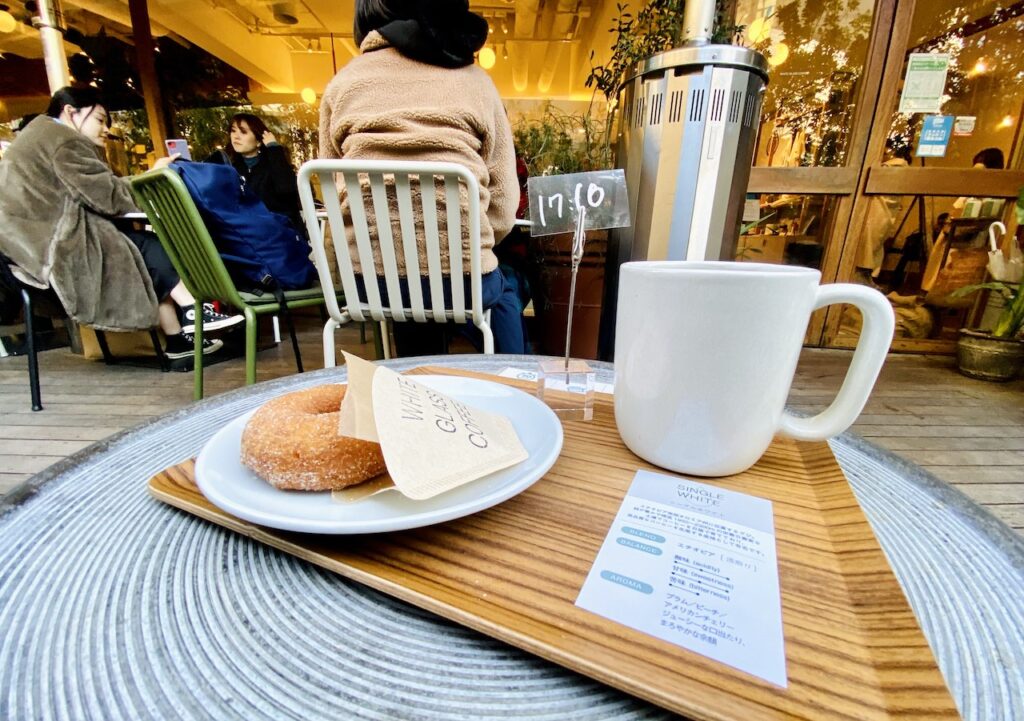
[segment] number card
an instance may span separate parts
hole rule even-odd
[[[540,236],[575,231],[578,208],[586,208],[585,230],[591,230],[626,227],[631,223],[624,171],[619,169],[559,175],[534,177],[528,179],[529,204],[532,236]]]

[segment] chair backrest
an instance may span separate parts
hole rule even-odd
[[[297,176],[303,215],[312,243],[318,272],[324,288],[336,287],[325,248],[325,233],[319,221],[313,195],[313,181],[320,185],[349,316],[356,321],[385,320],[426,322],[432,320],[471,321],[479,327],[484,321],[481,294],[480,221],[479,184],[469,169],[454,163],[401,161],[315,160],[304,163]],[[451,304],[445,302],[436,182],[443,182],[446,231],[451,283]],[[409,306],[403,304],[393,228],[399,228],[408,285]],[[355,251],[351,250],[339,193],[339,185],[346,190]],[[383,303],[375,272],[374,247],[379,246],[387,306]],[[343,323],[342,311],[330,293],[326,293],[327,305],[332,318]],[[366,277],[360,294],[352,261],[353,253]],[[470,277],[470,298],[466,299],[463,279],[468,261]],[[425,298],[419,277],[429,276],[429,297]],[[389,196],[397,200],[398,222],[394,224]],[[373,238],[367,218],[372,214],[377,228]],[[368,184],[370,208],[366,207],[363,188]],[[413,205],[420,205],[422,221],[418,223]],[[469,259],[464,256],[463,238],[468,238]],[[465,208],[460,203],[460,183],[464,188]],[[426,256],[426,267],[421,267],[420,252]]]
[[[214,300],[224,301],[241,309],[244,304],[198,210],[180,176],[171,169],[164,168],[130,178],[132,192],[137,204],[147,217],[185,286],[199,302]]]

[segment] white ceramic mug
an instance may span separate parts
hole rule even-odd
[[[890,303],[881,293],[860,285],[836,284],[819,286],[820,272],[803,267],[733,262],[669,261],[625,263],[620,270],[615,349],[615,417],[622,440],[634,453],[653,464],[678,472],[720,477],[746,470],[761,457],[778,431],[804,440],[822,440],[847,430],[862,410],[886,356],[894,331],[894,316]],[[812,311],[834,303],[853,303],[864,316],[863,330],[846,377],[834,402],[818,416],[800,419],[784,410]]]

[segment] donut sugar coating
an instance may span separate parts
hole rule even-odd
[[[385,463],[379,444],[338,435],[339,408],[347,386],[338,383],[291,392],[268,401],[250,418],[243,432],[241,443],[241,462],[276,488],[284,490],[323,491],[340,489],[363,482],[385,472]]]

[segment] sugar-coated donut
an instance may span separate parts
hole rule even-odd
[[[339,410],[346,386],[336,384],[315,387],[286,394],[264,404],[249,420],[243,432],[241,444],[241,462],[278,489],[315,491],[336,490],[363,482],[386,471],[380,444],[338,435]]]

